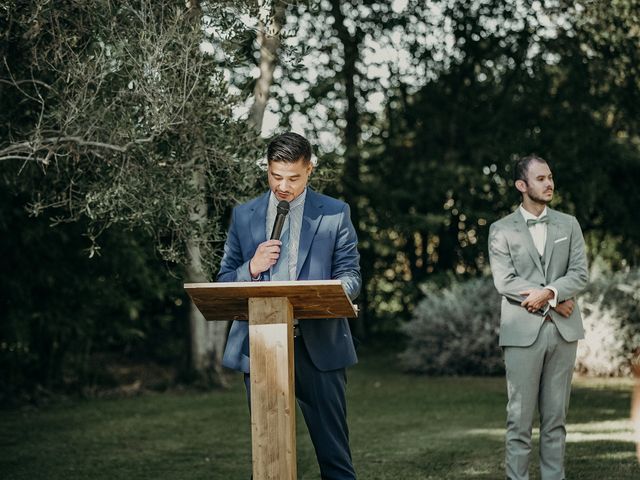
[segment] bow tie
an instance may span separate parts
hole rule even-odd
[[[541,217],[536,219],[527,219],[526,223],[528,228],[537,224],[546,224],[550,221],[547,215],[545,215]]]

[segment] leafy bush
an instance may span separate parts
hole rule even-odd
[[[580,298],[580,302],[585,330],[585,339],[579,342],[576,366],[577,371],[584,374],[603,376],[627,375],[631,373],[631,361],[634,350],[640,346],[640,270],[635,269],[627,272],[595,275],[587,289]]]
[[[401,355],[401,361],[405,369],[411,372],[433,374],[474,374],[478,375],[497,374],[504,371],[501,349],[498,345],[500,298],[489,276],[454,284],[442,290],[426,290],[424,299],[417,305],[412,320],[400,328],[408,337],[408,347]]]
[[[187,366],[188,308],[181,279],[172,275],[166,264],[158,259],[149,238],[139,232],[127,231],[115,227],[103,233],[101,254],[90,259],[83,248],[89,245],[82,235],[85,224],[69,223],[51,229],[48,218],[28,218],[23,208],[24,198],[16,197],[0,189],[0,254],[7,272],[0,279],[0,404],[35,397],[39,391],[76,391],[85,386],[104,382],[105,363],[94,360],[110,355],[129,360],[138,360],[183,368]]]
[[[416,373],[439,374],[496,374],[504,371],[501,350],[498,346],[500,299],[489,276],[455,284],[443,290],[427,289],[424,298],[418,305],[410,322],[400,328],[408,337],[408,346],[400,357],[405,369]],[[604,376],[628,375],[631,371],[630,363],[634,352],[640,345],[640,270],[614,274],[593,274],[588,288],[578,299],[583,317],[586,338],[579,342],[575,371],[585,375]]]

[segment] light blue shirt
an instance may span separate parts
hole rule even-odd
[[[302,226],[304,209],[304,205],[306,197],[307,189],[305,188],[303,192],[290,203],[290,209],[285,222],[284,230],[288,223],[289,229],[289,280],[296,280],[296,274],[300,234]],[[266,217],[266,238],[270,238],[277,212],[277,206],[279,202],[272,190],[270,194]]]

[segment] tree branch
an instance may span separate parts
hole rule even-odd
[[[126,152],[133,146],[150,142],[154,140],[154,136],[134,140],[123,145],[119,145],[87,140],[78,136],[64,136],[62,137],[53,137],[42,139],[37,142],[30,142],[28,141],[15,144],[0,150],[0,161],[9,160],[19,158],[13,153],[23,152],[27,152],[31,154],[43,149],[48,149],[66,143],[74,143],[79,146],[87,146],[110,150],[122,153]],[[31,155],[27,155],[28,160],[36,160]]]

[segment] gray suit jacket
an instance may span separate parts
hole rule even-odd
[[[585,288],[588,280],[588,272],[584,241],[580,226],[575,217],[547,208],[549,219],[544,255],[541,260],[525,221],[519,209],[491,225],[489,237],[489,256],[495,287],[502,296],[500,336],[500,346],[528,346],[534,343],[544,319],[542,312],[530,313],[519,304],[525,299],[519,292],[530,289],[538,289],[545,286],[555,287],[558,292],[558,303],[574,297]],[[566,341],[575,341],[584,337],[584,331],[580,312],[577,304],[571,315],[566,319],[553,310],[548,311],[562,336]]]

